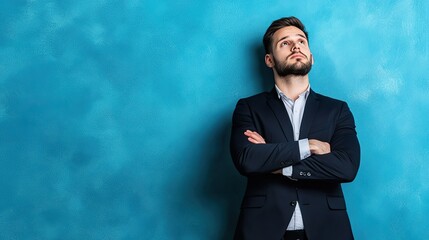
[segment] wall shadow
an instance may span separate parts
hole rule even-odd
[[[272,70],[266,66],[264,58],[265,54],[265,51],[263,46],[261,42],[252,42],[250,45],[250,50],[252,54],[252,57],[250,63],[249,70],[254,73],[255,78],[257,86],[259,85],[260,89],[260,91],[269,91],[273,88],[274,84],[273,75]]]
[[[232,108],[230,113],[220,119],[215,126],[208,130],[211,134],[205,139],[206,145],[201,147],[206,149],[205,153],[211,153],[203,157],[208,161],[207,169],[203,170],[203,175],[200,179],[206,179],[201,183],[201,188],[197,193],[202,201],[212,207],[211,209],[218,209],[221,213],[215,213],[221,215],[221,220],[218,237],[219,240],[232,239],[239,214],[241,201],[245,190],[246,178],[240,175],[235,168],[230,156],[229,147],[231,126]],[[265,52],[260,42],[253,42],[250,46],[249,52],[251,52],[249,70],[255,78],[258,90],[255,94],[259,92],[272,90],[273,86],[272,70],[265,66],[264,58]]]
[[[209,132],[216,133],[212,135],[207,140],[208,146],[206,146],[211,155],[207,159],[208,163],[202,178],[206,180],[201,185],[200,193],[204,203],[209,205],[211,209],[219,211],[215,215],[220,215],[219,232],[217,236],[219,240],[232,239],[239,213],[241,200],[245,189],[245,178],[240,175],[234,166],[229,151],[229,147],[231,123],[231,119],[225,116],[220,123]]]

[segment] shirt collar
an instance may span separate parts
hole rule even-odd
[[[283,96],[289,99],[278,87],[275,83],[275,87],[279,100]],[[310,84],[309,84],[306,90],[300,94],[299,93],[299,97],[305,96],[304,97],[306,100],[308,96],[310,91]]]

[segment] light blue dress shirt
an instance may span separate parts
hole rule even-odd
[[[299,95],[298,99],[294,101],[281,92],[281,90],[275,84],[275,88],[278,94],[278,96],[282,101],[286,109],[293,128],[294,136],[294,140],[298,141],[300,153],[300,160],[304,159],[310,156],[311,154],[310,152],[308,139],[299,139],[299,135],[301,123],[308,95],[310,90],[310,86],[302,93]],[[300,230],[304,229],[301,211],[299,206],[299,202],[297,202],[295,210],[289,223],[286,230]],[[288,166],[290,167],[283,168],[282,172],[284,176],[292,177],[293,166]]]

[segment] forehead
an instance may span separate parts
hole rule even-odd
[[[276,31],[273,35],[273,42],[276,43],[279,39],[293,37],[302,37],[306,38],[304,32],[298,28],[293,26],[286,26],[288,27],[284,27]]]

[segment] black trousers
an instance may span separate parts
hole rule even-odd
[[[296,230],[292,231],[286,231],[286,232],[283,238],[285,240],[308,240],[307,238],[304,230]]]

